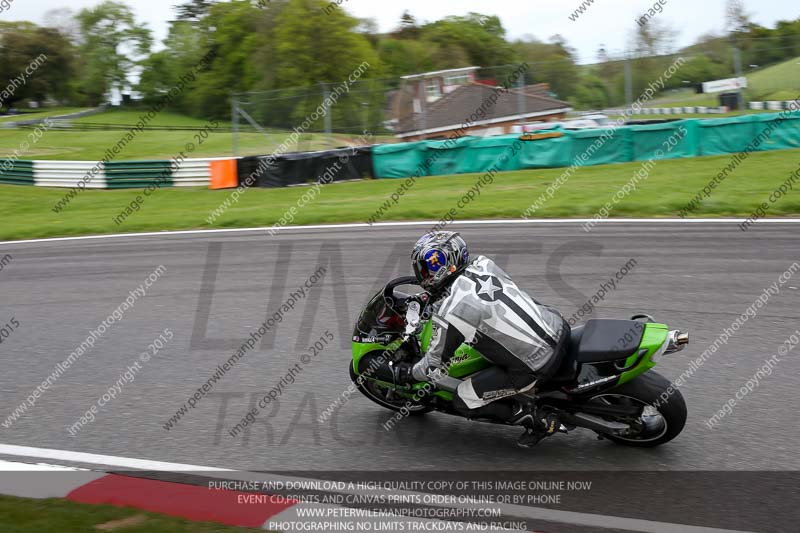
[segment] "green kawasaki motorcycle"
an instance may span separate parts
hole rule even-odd
[[[572,329],[568,348],[556,373],[540,387],[515,395],[513,400],[534,410],[537,419],[546,421],[547,435],[557,432],[567,433],[578,427],[594,430],[599,436],[628,446],[655,447],[676,438],[685,425],[687,410],[682,394],[665,378],[651,370],[662,356],[682,350],[689,341],[688,333],[673,330],[645,315],[636,315],[630,320],[592,319]],[[461,416],[453,407],[452,400],[461,381],[492,366],[491,362],[469,345],[462,344],[448,364],[447,374],[430,383],[398,384],[392,366],[401,362],[414,363],[421,358],[431,339],[431,322],[424,312],[419,316],[426,300],[426,293],[408,294],[397,288],[417,284],[415,277],[403,277],[391,281],[371,299],[359,316],[353,336],[350,376],[359,390],[373,402],[404,415],[418,415],[435,411]],[[486,422],[505,423],[487,418]]]

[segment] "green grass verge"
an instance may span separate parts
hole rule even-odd
[[[65,193],[65,189],[3,185],[0,189],[0,240],[41,237],[202,228],[269,226],[279,221],[309,188],[249,189],[212,225],[205,221],[209,214],[231,196],[231,190],[212,191],[198,188],[161,189],[145,199],[141,209],[118,226],[111,221],[142,191],[138,190],[87,190],[78,195],[63,212],[56,214],[50,209]],[[647,179],[639,182],[637,189],[618,203],[611,212],[610,217],[674,217],[698,191],[730,161],[730,156],[711,157],[658,161]],[[800,165],[800,149],[753,153],[691,215],[697,217],[746,217]],[[317,197],[297,211],[292,224],[365,222],[397,188],[402,180],[381,179],[332,184],[323,187]],[[638,162],[581,168],[560,188],[553,198],[537,213],[537,217],[592,217],[632,176],[641,166]],[[507,171],[495,176],[493,184],[483,187],[480,196],[457,213],[456,219],[495,218],[519,218],[525,210],[565,169]],[[440,220],[480,178],[479,174],[421,178],[380,220]],[[800,216],[800,195],[793,193],[783,197],[769,209],[769,216]]]
[[[121,531],[125,533],[145,533],[158,532],[181,533],[219,533],[252,532],[254,529],[224,526],[219,524],[203,522],[194,522],[158,514],[146,512],[131,508],[124,508],[107,505],[93,505],[76,503],[61,499],[31,499],[6,496],[0,496],[0,521],[3,533],[39,533],[43,532],[80,533],[95,531]]]
[[[18,149],[20,159],[75,160],[100,160],[107,150],[128,132],[123,130],[68,131],[53,129],[47,131],[23,153],[19,145],[28,138],[31,129],[0,129],[0,160]],[[171,159],[184,150],[187,143],[194,142],[198,149],[191,153],[191,157],[230,157],[233,152],[233,136],[230,122],[220,121],[220,127],[200,145],[196,142],[193,131],[171,131],[157,130],[138,133],[134,141],[127,145],[117,160]],[[269,130],[267,134],[240,131],[238,141],[239,155],[268,155],[284,143],[291,132]],[[317,150],[346,145],[358,135],[352,136],[334,134],[330,140],[323,133],[304,133],[289,150],[306,151]],[[85,123],[118,125],[134,125],[139,119],[140,111],[127,111],[114,110],[72,120],[75,124]],[[147,126],[175,126],[202,129],[209,121],[166,112],[161,112]],[[392,136],[375,136],[371,142],[393,142]]]

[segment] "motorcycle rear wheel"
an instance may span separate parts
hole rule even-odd
[[[612,405],[644,405],[642,416],[632,424],[632,429],[626,434],[599,433],[604,437],[618,444],[635,447],[655,447],[670,441],[679,435],[685,425],[687,417],[687,409],[684,399],[679,390],[673,388],[672,394],[666,394],[671,383],[665,378],[652,370],[612,390],[595,396],[589,401]],[[626,420],[614,420],[620,422],[631,422]],[[662,400],[662,393],[666,399]]]

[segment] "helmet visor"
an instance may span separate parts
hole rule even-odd
[[[427,284],[430,280],[431,274],[426,261],[422,259],[414,262],[414,268],[416,276],[419,282],[423,285]]]

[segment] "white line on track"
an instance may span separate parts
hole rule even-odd
[[[0,460],[0,472],[53,472],[76,471],[85,470],[80,468],[42,463],[9,462],[9,461]]]
[[[263,481],[316,481],[308,478],[291,478],[272,475],[193,465],[60,450],[13,445],[0,444],[0,455],[65,461],[119,468],[154,471],[183,472],[203,472],[204,477],[221,477],[227,479],[257,479]],[[504,516],[534,520],[573,524],[581,526],[653,533],[671,533],[678,531],[685,533],[753,533],[748,532],[630,518],[550,509],[509,504],[496,504]],[[330,491],[336,493],[373,495],[379,492],[407,497],[424,494],[418,492],[377,490],[372,488],[368,490],[338,490]],[[432,502],[424,505],[435,507],[468,509],[474,506],[473,502],[439,504]]]
[[[733,218],[694,218],[690,219],[670,218],[638,219],[634,218],[590,219],[559,219],[555,218],[529,220],[519,219],[467,220],[454,222],[449,225],[485,225],[524,224],[540,225],[555,224],[579,224],[592,221],[598,224],[618,224],[629,223],[652,224],[670,224],[674,223],[697,224],[717,223],[722,224],[740,223],[745,219]],[[159,236],[194,235],[229,233],[241,233],[266,232],[273,227],[258,227],[254,228],[239,228],[192,230],[170,230],[151,232],[63,237],[5,241],[0,241],[0,246],[20,244],[126,238],[135,238]],[[371,225],[363,223],[330,224],[287,226],[279,229],[278,232],[297,230],[333,230],[363,228],[361,229],[413,226],[435,226],[441,221],[410,221],[408,222],[392,222],[378,223]],[[779,219],[761,219],[758,224],[793,224],[800,223],[800,218],[783,218]]]
[[[0,455],[27,457],[52,460],[57,460],[132,469],[155,471],[182,472],[200,471],[207,472],[232,472],[231,470],[225,469],[185,464],[126,458],[122,457],[60,450],[13,445],[0,444]]]

